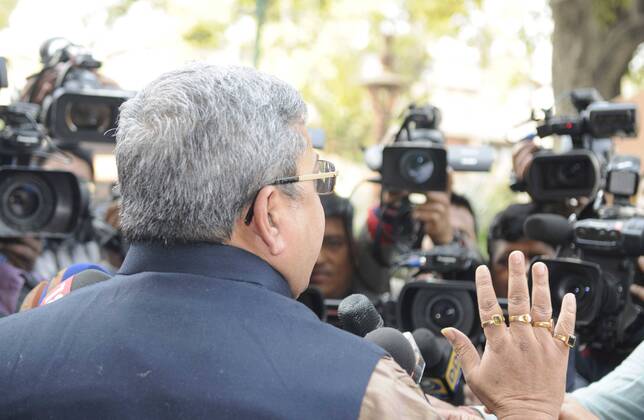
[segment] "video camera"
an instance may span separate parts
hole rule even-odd
[[[383,189],[391,191],[405,191],[416,193],[431,191],[444,191],[447,187],[447,166],[457,171],[489,171],[494,158],[493,150],[488,147],[451,146],[446,149],[444,136],[439,129],[441,118],[440,110],[432,105],[417,106],[411,103],[404,114],[401,126],[392,144],[375,146],[366,151],[365,160],[370,169],[381,172]]]
[[[118,89],[95,72],[103,65],[90,52],[83,47],[72,43],[62,38],[52,38],[41,46],[40,52],[43,69],[37,74],[28,94],[31,102],[40,86],[42,79],[53,73],[55,77],[53,90],[43,99],[38,121],[47,129],[49,135],[59,147],[66,148],[72,147],[79,142],[115,143],[110,131],[116,128],[120,104],[133,96],[133,92]]]
[[[525,189],[534,201],[541,202],[559,201],[571,198],[586,197],[592,198],[600,188],[612,153],[612,143],[610,137],[616,136],[629,137],[635,136],[637,131],[637,109],[635,104],[605,102],[595,89],[576,89],[571,92],[571,100],[580,115],[559,117],[552,116],[550,111],[546,112],[545,120],[537,127],[537,136],[544,137],[555,134],[571,136],[573,150],[559,154],[549,151],[543,151],[536,153],[525,177]]]
[[[132,94],[118,90],[108,90],[100,88],[100,81],[94,70],[101,65],[86,51],[66,41],[60,46],[60,38],[46,42],[40,50],[44,68],[35,78],[28,94],[29,102],[17,102],[0,108],[0,238],[31,236],[54,238],[65,237],[75,231],[88,211],[89,193],[71,172],[40,170],[33,162],[34,155],[43,155],[43,146],[70,148],[76,146],[79,141],[113,142],[106,132],[115,127],[118,114],[118,106]],[[42,99],[42,105],[33,102],[44,76],[52,77],[52,71],[56,73],[53,91]],[[6,64],[4,59],[0,59],[0,89],[8,86]]]
[[[594,348],[612,350],[627,339],[628,329],[642,313],[642,308],[633,302],[629,290],[631,284],[643,282],[637,267],[637,257],[644,254],[644,217],[628,204],[628,197],[636,193],[639,180],[639,163],[635,158],[616,157],[608,170],[605,191],[613,194],[616,205],[599,209],[598,218],[588,218],[571,222],[560,216],[547,214],[530,216],[523,227],[527,237],[559,246],[556,258],[537,258],[534,262],[541,261],[547,265],[550,275],[551,295],[555,317],[559,312],[565,293],[574,293],[577,301],[577,315],[576,326],[581,342],[589,344]]]

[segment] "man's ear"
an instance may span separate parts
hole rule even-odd
[[[276,187],[270,186],[266,186],[259,192],[255,201],[253,212],[253,218],[250,227],[253,231],[262,241],[268,249],[272,256],[279,255],[284,251],[286,244],[283,231],[285,218],[283,213],[286,208],[286,204],[285,199]]]

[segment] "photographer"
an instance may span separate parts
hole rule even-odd
[[[334,194],[324,195],[320,197],[325,216],[325,230],[321,250],[311,275],[310,284],[318,288],[324,297],[328,299],[341,299],[359,290],[369,293],[369,291],[363,290],[363,286],[355,257],[355,245],[352,232],[353,216],[353,207],[350,201]]]
[[[539,205],[532,203],[527,204],[512,204],[502,211],[495,215],[489,227],[487,239],[487,247],[489,258],[489,263],[496,293],[500,297],[507,297],[507,290],[508,274],[507,259],[512,250],[519,250],[525,255],[528,261],[537,256],[555,256],[555,250],[547,243],[530,239],[525,236],[523,228],[525,221],[529,216],[540,212]]]
[[[118,233],[115,222],[112,227],[92,215],[91,184],[94,178],[91,153],[81,144],[85,142],[114,142],[105,133],[115,125],[120,103],[124,101],[129,93],[116,89],[116,83],[99,74],[100,62],[94,59],[88,51],[61,38],[53,38],[43,44],[40,51],[43,68],[37,74],[30,76],[18,102],[2,109],[2,119],[10,128],[2,139],[1,152],[4,187],[10,189],[4,192],[11,210],[3,215],[2,224],[5,230],[0,241],[0,250],[5,262],[21,272],[19,276],[9,274],[16,270],[7,269],[0,286],[7,303],[0,312],[11,312],[16,310],[14,289],[20,284],[25,285],[17,301],[18,306],[25,294],[41,280],[50,279],[61,269],[78,262],[97,263],[103,261],[103,249]],[[120,258],[111,258],[110,262],[118,268]]]
[[[366,224],[360,234],[358,241],[359,265],[365,279],[369,279],[371,288],[381,293],[388,291],[390,274],[389,265],[401,242],[405,242],[404,246],[412,249],[429,248],[435,245],[446,245],[451,244],[467,249],[480,256],[477,246],[477,227],[476,216],[468,199],[458,193],[432,191],[424,194],[425,202],[421,204],[410,205],[407,193],[393,193],[384,191],[382,205],[373,206],[369,211]],[[422,226],[422,231],[408,235],[415,228],[409,228],[400,235],[400,226],[412,224]],[[410,240],[410,235],[416,238]]]

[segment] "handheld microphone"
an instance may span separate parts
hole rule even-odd
[[[531,239],[541,241],[553,245],[562,245],[573,241],[573,228],[566,218],[562,216],[551,214],[535,214],[528,217],[524,223],[523,229],[526,236]]]
[[[49,289],[39,305],[40,307],[53,302],[61,298],[78,289],[89,286],[109,279],[112,277],[104,271],[95,269],[88,269],[72,276],[63,281],[56,286]]]
[[[421,381],[425,366],[425,362],[412,334],[408,332],[402,333],[395,329],[383,326],[384,322],[374,305],[367,297],[361,294],[353,294],[342,300],[338,307],[338,315],[341,327],[345,330],[361,336],[385,349],[392,357],[412,378],[417,384]]]
[[[425,327],[414,330],[413,335],[423,357],[427,363],[427,367],[420,385],[426,393],[443,400],[448,401],[456,405],[461,405],[464,401],[464,396],[462,384],[462,373],[461,362],[457,357],[450,344],[442,337],[437,336]]]
[[[387,327],[382,327],[372,331],[365,335],[365,339],[376,344],[388,352],[392,357],[412,378],[416,367],[416,359],[413,348],[405,336],[399,331],[393,328]]]
[[[361,294],[352,294],[341,301],[338,307],[338,316],[342,329],[364,338],[370,332],[382,327],[384,323],[382,318],[369,298]]]

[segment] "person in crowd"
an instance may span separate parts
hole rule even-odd
[[[508,285],[508,271],[507,260],[510,253],[514,250],[520,250],[529,261],[538,256],[553,257],[556,253],[552,246],[544,242],[530,239],[526,237],[523,231],[525,220],[530,216],[540,212],[539,206],[533,203],[527,204],[512,204],[494,216],[488,230],[487,247],[490,267],[494,283],[495,291],[499,297],[507,297]]]
[[[566,396],[559,418],[563,420],[585,420],[594,418],[609,419],[644,419],[644,341],[637,346],[637,347],[617,368],[598,381],[593,383],[586,387],[578,389]]]
[[[182,69],[163,74],[121,107],[116,153],[122,201],[121,228],[131,246],[119,274],[107,281],[77,291],[51,304],[0,320],[0,414],[18,417],[85,418],[96,416],[146,418],[437,418],[437,413],[408,375],[378,346],[320,321],[303,305],[294,300],[307,286],[324,237],[324,215],[318,195],[332,192],[336,173],[332,164],[318,159],[305,129],[306,107],[299,93],[286,83],[252,69],[194,63]],[[487,268],[478,267],[476,282],[480,315],[489,344],[481,358],[465,334],[448,327],[444,332],[462,362],[466,380],[487,408],[501,418],[556,418],[564,397],[564,376],[575,318],[575,297],[567,294],[552,336],[546,266],[535,265],[531,307],[522,253],[511,253],[509,287],[516,297],[509,306],[509,327],[503,321]]]
[[[326,299],[341,299],[352,293],[360,286],[359,273],[357,269],[355,257],[355,246],[352,233],[353,215],[353,207],[350,201],[335,194],[329,194],[320,197],[325,217],[325,228],[323,241],[320,253],[314,266],[310,282],[311,286],[317,287]]]
[[[375,206],[369,210],[366,224],[359,234],[357,245],[358,263],[363,277],[368,284],[369,289],[377,293],[389,292],[390,261],[393,257],[396,241],[405,239],[396,237],[395,232],[400,225],[410,221],[422,223],[423,231],[420,238],[415,240],[417,247],[426,249],[435,245],[457,244],[465,249],[469,249],[480,258],[477,243],[478,228],[476,215],[471,204],[465,196],[451,192],[426,192],[424,203],[414,205],[408,217],[399,217],[400,201],[406,194],[384,193],[385,207]]]

